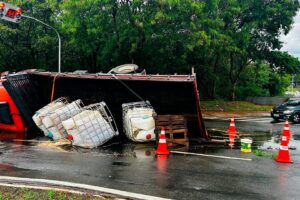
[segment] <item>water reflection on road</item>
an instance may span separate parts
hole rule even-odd
[[[251,162],[202,157],[198,156],[176,155],[171,154],[167,157],[156,157],[154,153],[155,144],[138,144],[120,141],[114,141],[99,148],[90,150],[73,147],[67,141],[56,144],[43,138],[27,141],[7,142],[0,142],[0,175],[5,175],[36,178],[44,178],[84,183],[134,192],[177,199],[199,199],[204,197],[208,199],[266,199],[270,198],[277,199],[296,199],[300,194],[298,187],[300,183],[300,137],[297,133],[298,127],[292,126],[293,137],[290,144],[296,148],[290,150],[294,164],[290,165],[278,163],[268,157],[258,157],[252,154],[244,154],[239,151],[240,145],[239,138],[236,139],[234,148],[232,150],[226,141],[226,133],[209,132],[225,142],[216,143],[191,141],[189,149],[179,146],[177,150],[244,158],[252,158]],[[251,132],[241,131],[239,137],[251,137],[254,141],[253,148],[259,148],[276,153],[279,145],[279,137],[282,131],[282,127],[275,128],[270,131],[255,131]],[[226,124],[224,131],[228,128]]]

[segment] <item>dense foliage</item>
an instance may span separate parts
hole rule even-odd
[[[300,64],[299,60],[284,52],[279,51],[282,45],[280,38],[281,34],[287,34],[292,27],[293,19],[299,8],[299,0],[80,0],[59,1],[55,0],[29,0],[25,1],[11,0],[10,3],[15,4],[23,8],[24,14],[35,17],[57,28],[62,35],[62,71],[73,71],[77,69],[86,69],[92,72],[106,71],[115,66],[126,63],[134,63],[146,69],[148,73],[175,73],[182,74],[190,73],[193,66],[197,73],[202,95],[208,98],[220,97],[233,99],[240,98],[250,95],[276,95],[281,92],[288,75],[298,73]],[[0,71],[9,70],[14,71],[30,68],[41,68],[47,70],[57,70],[57,38],[54,32],[46,27],[24,18],[20,24],[14,24],[0,20]]]

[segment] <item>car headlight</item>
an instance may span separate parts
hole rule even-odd
[[[289,114],[293,112],[293,110],[286,110],[282,112],[285,114]]]

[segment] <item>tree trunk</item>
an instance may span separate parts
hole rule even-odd
[[[233,101],[235,101],[236,95],[235,97],[236,90],[236,86],[237,82],[235,82],[231,84],[230,96],[230,100]]]
[[[236,97],[236,86],[239,80],[241,74],[246,67],[251,63],[251,59],[249,59],[246,57],[242,55],[237,54],[235,55],[232,53],[230,53],[230,67],[229,76],[231,84],[230,99],[231,101],[235,101]],[[239,64],[235,64],[234,59],[234,58],[241,55]]]
[[[216,95],[216,81],[215,78],[212,82],[211,86],[211,90],[210,97],[212,99],[214,99]]]
[[[213,70],[214,76],[212,76],[211,92],[210,95],[211,98],[214,99],[216,95],[216,90],[217,80],[217,76],[215,76],[217,72],[219,60],[220,56],[219,53],[217,53],[214,64]]]

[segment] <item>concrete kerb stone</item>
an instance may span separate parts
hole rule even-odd
[[[253,111],[251,112],[228,112],[210,111],[203,111],[202,114],[204,118],[207,117],[213,116],[214,117],[221,117],[230,119],[230,117],[234,115],[236,117],[271,117],[270,114],[270,112]]]

